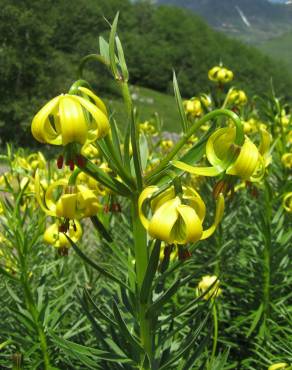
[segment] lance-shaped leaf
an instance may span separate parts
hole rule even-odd
[[[186,353],[192,348],[195,342],[199,335],[202,331],[206,324],[209,316],[209,315],[210,314],[206,315],[204,319],[194,332],[192,330],[180,347],[181,348],[167,363],[160,367],[159,366],[159,370],[168,370],[172,364],[179,360]]]
[[[109,50],[109,45],[107,41],[101,36],[99,36],[99,47],[101,56],[104,58],[105,62],[108,66],[110,65]]]
[[[111,29],[109,40],[109,53],[110,65],[112,72],[113,76],[117,79],[121,78],[120,77],[116,61],[115,48],[115,42],[117,27],[119,15],[119,13],[117,13],[112,24]]]
[[[142,285],[140,295],[140,299],[141,303],[146,303],[148,300],[150,294],[153,280],[158,267],[160,252],[161,242],[160,240],[156,240],[151,254],[147,268],[144,279]]]
[[[115,353],[110,352],[81,345],[57,336],[53,331],[49,330],[49,334],[53,342],[61,348],[70,356],[72,356],[79,360],[85,365],[89,368],[95,370],[98,362],[104,360],[111,362],[116,362],[133,364],[132,360],[126,357],[118,355]]]
[[[115,301],[113,301],[113,311],[116,321],[119,326],[121,335],[123,336],[125,340],[129,343],[132,349],[132,352],[136,361],[137,360],[141,357],[140,356],[144,354],[144,351],[140,344],[134,337],[130,332],[125,322],[122,317],[121,313]]]
[[[188,129],[188,123],[183,106],[181,95],[180,93],[178,84],[175,72],[173,74],[173,84],[175,97],[179,112],[180,117],[181,119],[182,129],[184,133],[186,133]]]
[[[149,308],[146,313],[146,317],[150,317],[156,312],[162,309],[162,306],[169,301],[169,300],[177,291],[180,285],[180,281],[179,279],[175,281],[166,292],[157,299]]]
[[[91,266],[97,271],[106,277],[115,282],[123,286],[127,289],[130,289],[124,282],[110,272],[106,270],[84,254],[72,240],[65,234],[64,234],[69,241],[71,245],[75,251],[85,262]]]
[[[115,148],[120,161],[122,161],[121,145],[120,134],[117,124],[114,118],[111,118],[110,120],[111,130],[111,134],[114,148]]]
[[[121,195],[126,196],[126,197],[131,195],[132,193],[131,189],[130,189],[123,183],[113,178],[107,174],[95,164],[84,157],[82,157],[84,161],[84,165],[81,170],[110,189],[114,192]]]
[[[124,54],[124,53],[121,42],[118,36],[115,37],[115,38],[118,55],[119,63],[121,70],[123,79],[126,83],[129,79],[129,74],[125,59]]]
[[[114,240],[112,238],[111,236],[105,227],[102,223],[97,216],[93,216],[91,217],[90,218],[92,223],[95,228],[98,232],[104,239],[110,243]]]
[[[88,300],[94,309],[100,317],[110,325],[114,327],[118,326],[117,325],[117,323],[110,318],[110,317],[105,314],[101,308],[97,306],[95,302],[94,302],[87,289],[84,289],[84,294],[85,296]]]
[[[142,189],[143,185],[142,174],[141,158],[139,140],[139,134],[136,125],[136,114],[135,110],[133,110],[131,116],[131,127],[130,132],[131,142],[133,153],[133,160],[135,172],[137,183],[138,189]]]

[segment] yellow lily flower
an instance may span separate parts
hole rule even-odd
[[[228,95],[228,101],[229,103],[241,106],[245,105],[247,102],[247,97],[244,91],[242,90],[233,89]]]
[[[94,191],[89,189],[85,185],[69,186],[66,179],[61,179],[49,185],[42,198],[39,176],[36,172],[35,183],[35,192],[37,201],[44,212],[49,215],[55,217],[62,217],[66,219],[78,219],[95,215],[101,207],[97,196]],[[54,194],[60,187],[63,189],[63,193],[56,199],[54,199]]]
[[[213,285],[213,287],[209,290],[207,294],[205,294],[203,298],[207,300],[211,298],[215,298],[222,294],[222,291],[220,287],[219,289],[220,281],[215,275],[211,276],[210,275],[206,275],[205,277],[204,275],[198,285],[198,289],[200,294],[204,293],[205,292]]]
[[[233,80],[233,72],[224,67],[220,66],[216,66],[212,68],[211,68],[208,73],[208,78],[212,81],[220,83],[227,83]]]
[[[203,111],[201,101],[197,98],[192,98],[194,99],[187,100],[183,102],[184,109],[186,113],[187,114],[194,117],[198,117],[198,116],[202,115]]]
[[[292,213],[292,192],[289,192],[284,196],[283,201],[283,206],[286,211],[290,213]]]
[[[79,143],[83,145],[86,141],[92,142],[107,135],[109,131],[110,127],[105,107],[101,100],[86,88],[78,88],[85,93],[95,102],[95,104],[79,96],[75,95],[63,94],[56,97],[50,101],[37,113],[32,122],[31,130],[35,139],[42,143],[46,143],[56,145],[66,145],[70,143]]]
[[[194,167],[179,161],[173,161],[172,164],[176,167],[192,174],[206,176],[216,176],[224,172],[229,175],[237,176],[243,180],[258,181],[262,178],[265,172],[265,167],[269,164],[270,158],[267,154],[270,143],[270,135],[267,131],[262,131],[262,141],[260,146],[258,149],[247,137],[241,147],[235,146],[234,144],[236,133],[236,129],[232,127],[217,129],[209,138],[206,145],[206,157],[213,167]]]
[[[212,235],[223,216],[224,208],[224,199],[221,193],[219,197],[218,196],[215,218],[213,225],[206,230],[203,230],[203,223],[206,212],[206,208],[204,203],[199,194],[193,189],[189,187],[183,187],[183,193],[181,197],[176,195],[173,186],[166,191],[150,200],[150,206],[152,213],[150,220],[145,216],[143,208],[144,208],[146,199],[150,199],[159,188],[155,186],[149,186],[142,191],[138,201],[139,213],[142,224],[147,230],[151,237],[164,241],[169,244],[185,244],[191,242],[196,242],[199,240],[205,239]]]
[[[142,132],[147,135],[153,135],[153,136],[157,135],[157,131],[154,125],[149,122],[150,121],[145,121],[144,123],[140,123],[139,125],[139,129],[141,133]]]
[[[285,168],[290,169],[292,169],[292,153],[287,153],[283,154],[283,155],[281,159],[282,162],[285,167]]]
[[[268,370],[281,370],[287,368],[289,365],[287,363],[283,363],[284,362],[280,363],[277,363],[270,366],[269,366]]]
[[[164,151],[168,151],[172,148],[174,144],[173,140],[162,140],[160,144],[161,149]]]
[[[57,248],[70,247],[70,243],[66,237],[63,232],[59,232],[59,225],[58,223],[54,223],[47,228],[44,234],[44,239],[45,243],[49,244]],[[72,225],[70,222],[69,228],[66,233],[67,236],[75,243],[81,238],[82,234],[82,229],[80,224],[76,219]]]

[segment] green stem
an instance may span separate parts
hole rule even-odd
[[[149,178],[154,176],[165,168],[174,157],[190,138],[197,130],[201,126],[205,123],[219,116],[226,116],[230,118],[234,122],[236,126],[236,135],[234,143],[238,145],[242,145],[244,140],[244,134],[242,124],[240,118],[233,112],[229,110],[225,109],[217,109],[207,114],[199,120],[194,123],[190,128],[183,136],[175,145],[171,151],[161,160],[159,165],[146,177],[146,183]]]
[[[266,181],[265,186],[265,198],[263,214],[264,223],[263,234],[264,240],[263,263],[263,297],[264,313],[265,319],[268,319],[270,314],[270,296],[271,274],[271,243],[272,245],[271,236],[271,215],[272,211],[271,200],[271,190],[268,183]]]
[[[107,66],[108,66],[105,59],[101,55],[97,54],[90,54],[82,58],[78,68],[78,77],[81,79],[83,76],[83,71],[85,64],[89,61],[90,61],[94,60],[99,62]]]
[[[133,228],[134,246],[136,266],[136,281],[137,287],[136,291],[137,297],[137,302],[139,302],[139,310],[140,336],[141,343],[145,351],[148,355],[151,361],[153,354],[153,345],[151,327],[151,320],[146,318],[146,313],[151,302],[150,300],[145,304],[140,303],[140,294],[148,263],[149,259],[149,255],[147,245],[147,235],[146,231],[140,221],[138,210],[138,200],[135,195],[132,200],[132,218]],[[141,369],[147,369],[143,365],[144,358],[141,358]]]
[[[213,337],[213,344],[211,357],[209,365],[209,369],[211,370],[212,368],[212,364],[213,364],[216,352],[218,339],[218,319],[216,306],[216,302],[214,302],[212,311],[213,315],[214,332]]]
[[[128,119],[130,119],[132,114],[132,109],[133,105],[128,83],[126,81],[120,80],[118,81],[120,86],[123,97],[126,107]]]

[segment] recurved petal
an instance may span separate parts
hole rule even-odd
[[[235,153],[233,148],[232,150],[232,144],[234,143],[236,135],[236,129],[233,127],[222,128],[215,131],[209,138],[206,145],[206,155],[209,162],[215,167],[219,170],[223,171],[234,161]]]
[[[205,176],[215,176],[219,175],[222,171],[214,167],[195,167],[180,161],[175,161],[177,160],[171,162],[171,164],[175,167],[180,169],[186,172],[191,173],[196,175]]]
[[[191,242],[195,242],[200,240],[203,231],[202,227],[202,223],[195,210],[189,206],[182,204],[177,206],[177,210],[182,220],[177,227],[178,228],[174,227],[172,232],[173,234],[174,243],[181,244],[185,244]]]
[[[45,193],[45,204],[47,211],[47,213],[50,212],[54,214],[56,217],[56,201],[54,198],[54,192],[58,187],[62,187],[62,188],[68,184],[67,180],[63,179],[61,179],[57,181],[50,184]]]
[[[204,230],[202,235],[201,240],[203,240],[209,238],[214,232],[216,228],[221,221],[223,217],[225,205],[224,197],[223,194],[219,194],[218,199],[217,197],[215,216],[214,221],[212,225],[208,229]]]
[[[172,229],[176,222],[178,218],[177,206],[181,204],[181,200],[177,197],[170,200],[165,203],[159,208],[155,212],[149,223],[148,230],[149,234],[154,238],[164,241],[168,243],[172,243],[173,241]]]
[[[184,190],[183,198],[188,201],[190,205],[194,208],[201,221],[202,222],[203,222],[206,212],[206,207],[204,202],[199,194],[195,189],[188,187],[187,186]]]
[[[259,153],[263,156],[266,156],[270,148],[271,140],[272,139],[271,135],[267,130],[263,129],[260,130],[261,137],[261,141],[258,149]]]
[[[159,190],[160,189],[156,186],[149,186],[144,189],[140,195],[138,201],[138,207],[139,215],[142,225],[146,228],[144,229],[148,229],[149,223],[149,221],[145,215],[144,216],[143,207],[144,201],[148,198],[150,198],[155,192]]]
[[[78,190],[77,207],[80,211],[83,217],[87,217],[95,215],[101,207],[98,198],[93,191],[82,185],[78,185]]]
[[[33,119],[31,127],[32,134],[35,139],[42,143],[48,143],[58,145],[62,145],[61,138],[58,133],[53,127],[49,119],[49,115],[55,115],[58,104],[62,95],[56,97],[50,101],[43,107],[38,112]]]
[[[88,128],[84,113],[82,107],[73,95],[66,95],[61,97],[59,105],[59,112],[60,124],[62,136],[62,144],[67,145],[68,143],[77,142],[83,145],[86,141],[88,132]]]
[[[248,139],[246,139],[242,147],[239,155],[234,163],[227,169],[226,173],[231,175],[235,175],[245,180],[249,179],[253,174],[256,169],[258,163],[259,157],[259,153],[257,147]]]
[[[78,87],[78,91],[79,90],[88,96],[94,101],[96,105],[106,116],[108,115],[106,107],[103,101],[90,90],[88,88],[84,87]]]
[[[55,205],[54,205],[49,208],[47,206],[44,202],[43,199],[43,193],[41,187],[39,175],[39,171],[37,170],[35,174],[35,182],[34,180],[35,188],[35,195],[38,203],[43,211],[47,214],[51,216],[56,216],[56,209]]]
[[[88,140],[90,141],[94,141],[99,138],[101,138],[107,135],[110,129],[110,126],[109,121],[107,115],[103,113],[103,111],[93,104],[85,99],[81,97],[77,96],[72,96],[73,98],[78,100],[83,107],[91,114],[95,124],[91,127],[91,125],[89,125],[88,136]]]
[[[56,204],[56,213],[57,217],[62,217],[70,219],[78,218],[77,211],[77,195],[78,194],[75,193],[71,194],[63,194],[58,200]]]

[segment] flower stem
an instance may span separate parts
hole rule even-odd
[[[218,318],[216,306],[216,302],[214,302],[212,310],[213,316],[214,331],[213,338],[213,344],[211,357],[209,365],[209,370],[213,369],[212,368],[212,364],[213,364],[216,352],[218,339]]]
[[[270,296],[271,274],[271,242],[272,244],[271,237],[271,219],[272,211],[271,190],[268,183],[266,181],[265,186],[265,199],[263,213],[263,219],[265,224],[263,226],[264,250],[263,253],[263,293],[264,317],[266,322],[269,317],[270,313]]]
[[[139,309],[138,316],[140,327],[140,332],[139,334],[141,343],[150,360],[152,359],[153,345],[151,329],[151,320],[148,318],[146,318],[146,313],[150,303],[150,299],[148,302],[142,304],[140,301],[140,295],[143,282],[147,268],[149,257],[147,246],[147,236],[146,231],[142,225],[139,218],[138,209],[138,200],[135,195],[132,199],[132,220],[133,226],[134,246],[136,266],[136,288],[137,302],[139,302]],[[143,365],[144,358],[141,358],[141,369],[147,369]]]

